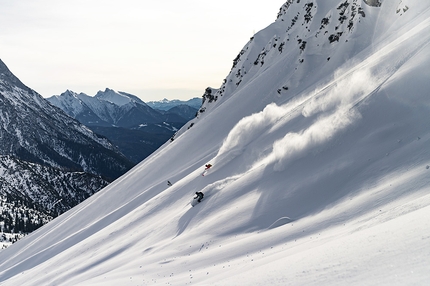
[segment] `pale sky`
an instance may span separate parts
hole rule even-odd
[[[218,88],[232,67],[233,60],[253,34],[275,21],[279,9],[286,0],[247,1],[243,0],[167,0],[163,1],[133,0],[18,0],[0,0],[0,57],[14,74],[25,84],[45,97],[60,94],[68,89],[93,96],[100,90],[107,88],[134,94],[146,101],[164,99],[187,99],[202,95],[206,87]]]

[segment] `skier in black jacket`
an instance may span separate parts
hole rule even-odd
[[[203,200],[204,194],[201,192],[197,192],[195,193],[196,195],[195,199],[199,198],[198,199],[198,202],[201,202],[202,198]]]

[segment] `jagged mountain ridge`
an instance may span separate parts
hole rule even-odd
[[[382,33],[384,29],[389,29],[393,26],[380,20],[377,27],[366,21],[366,15],[372,15],[381,4],[379,0],[372,1],[356,0],[335,1],[324,7],[322,12],[317,1],[311,1],[303,2],[295,0],[288,0],[281,7],[277,15],[276,21],[263,30],[255,34],[242,49],[234,59],[231,70],[219,88],[208,87],[203,95],[203,102],[196,118],[188,123],[188,127],[194,126],[198,121],[227,100],[231,95],[241,91],[249,83],[258,78],[270,73],[269,69],[277,69],[277,79],[268,79],[273,85],[269,91],[265,91],[266,96],[260,100],[266,104],[274,102],[282,104],[298,94],[309,92],[307,89],[326,76],[327,70],[331,70],[331,77],[326,77],[326,84],[330,84],[334,77],[340,76],[342,66],[348,66],[348,62],[353,64],[356,56],[367,49],[375,39],[367,34],[371,31]],[[393,19],[402,19],[409,9],[408,0],[384,4],[394,11]],[[313,69],[311,74],[307,73],[308,69]],[[181,135],[184,129],[175,135]],[[333,8],[327,9],[331,4]],[[253,107],[247,105],[243,108]]]
[[[430,63],[429,3],[422,1],[385,1],[378,7],[366,5],[377,1],[324,1],[287,1],[275,23],[260,32],[246,45],[220,89],[206,89],[204,105],[197,118],[179,131],[174,141],[166,144],[126,175],[77,207],[2,253],[6,260],[0,263],[0,280],[6,285],[70,284],[77,285],[113,283],[156,284],[249,285],[395,285],[424,284],[429,280],[428,263],[430,228],[429,164],[430,160],[429,144],[428,67]],[[207,197],[198,205],[192,208],[189,203],[195,191],[203,191]],[[70,221],[82,221],[82,225],[69,228],[61,227]],[[212,168],[203,176],[204,165],[212,162]],[[352,18],[353,29],[347,28]],[[51,234],[57,237],[46,241]],[[174,185],[166,186],[167,179]]]
[[[264,30],[259,32],[250,39],[233,61],[233,65],[229,74],[218,89],[208,88],[203,96],[204,100],[203,112],[207,110],[207,103],[215,102],[226,94],[233,94],[254,79],[258,77],[269,68],[277,68],[283,72],[283,82],[274,87],[279,97],[291,94],[291,88],[297,88],[300,79],[304,77],[303,70],[310,66],[320,67],[316,72],[322,71],[324,66],[334,69],[344,63],[347,58],[352,58],[354,53],[367,47],[372,38],[366,37],[359,37],[360,41],[356,40],[348,45],[340,45],[339,41],[347,43],[349,38],[353,35],[364,33],[366,29],[365,24],[357,25],[366,15],[359,1],[355,0],[339,2],[334,9],[330,10],[323,14],[318,9],[317,1],[302,2],[294,0],[289,0],[280,8],[276,21]],[[336,51],[342,51],[342,57],[339,57]],[[347,53],[350,49],[350,54],[344,54],[345,48]],[[319,15],[324,15],[316,18],[317,10]],[[310,81],[307,85],[313,85]]]
[[[132,129],[145,129],[146,126],[153,124],[159,124],[163,122],[184,123],[188,120],[176,114],[170,113],[166,115],[155,110],[149,106],[139,98],[131,94],[106,88],[105,91],[99,91],[94,97],[81,93],[78,94],[72,91],[68,90],[60,95],[55,95],[47,99],[50,103],[62,109],[68,114],[82,123],[87,126],[114,126]]]
[[[23,160],[51,166],[79,170],[112,178],[116,178],[127,171],[133,164],[126,159],[106,138],[98,136],[86,127],[67,115],[61,110],[51,105],[36,92],[22,84],[9,70],[4,63],[0,60],[0,101],[2,107],[0,111],[0,133],[1,137],[0,154],[7,155],[12,155]]]

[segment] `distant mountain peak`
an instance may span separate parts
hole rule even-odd
[[[68,89],[66,91],[61,94],[61,95],[66,96],[68,96],[76,98],[79,97],[76,95],[78,95],[77,93]]]
[[[127,104],[133,101],[130,97],[123,94],[112,89],[107,88],[103,91],[99,91],[95,96],[97,98],[106,101],[110,102],[118,106],[122,106]]]

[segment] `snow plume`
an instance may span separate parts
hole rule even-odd
[[[289,111],[292,109],[290,104],[283,107],[277,106],[274,102],[265,107],[262,111],[243,118],[237,123],[229,133],[219,151],[217,157],[231,151],[241,153],[246,146],[256,138],[260,136],[262,132],[272,125]]]
[[[305,106],[302,111],[302,116],[309,117],[321,112],[326,112],[337,108],[350,107],[373,91],[378,84],[378,80],[376,80],[369,69],[364,69],[345,75],[345,70],[339,69],[334,73],[335,82],[330,84],[322,89],[320,92],[316,92],[316,94]]]
[[[299,133],[287,133],[284,137],[273,144],[273,150],[267,159],[271,162],[275,162],[274,169],[276,171],[282,171],[289,162],[303,154],[305,151],[329,141],[335,134],[344,129],[357,119],[360,119],[360,114],[353,110],[339,109],[338,111],[330,115],[320,118],[307,129]]]
[[[305,151],[327,142],[335,135],[342,130],[361,117],[360,113],[351,108],[356,104],[371,94],[381,83],[381,79],[373,75],[369,68],[363,68],[361,69],[354,69],[348,73],[341,69],[335,72],[335,81],[315,94],[310,100],[306,102],[302,110],[302,116],[309,117],[322,113],[308,128],[298,133],[288,133],[284,137],[273,144],[273,150],[271,155],[267,159],[271,162],[275,162],[274,171],[282,171],[290,161],[302,155]]]
[[[209,184],[206,186],[201,190],[200,191],[204,193],[207,196],[212,195],[217,192],[220,191],[228,185],[233,182],[240,178],[242,176],[237,175],[229,177],[216,181],[213,183]]]
[[[221,147],[215,160],[227,160],[226,156],[235,157],[241,154],[253,140],[269,132],[272,126],[298,108],[302,108],[301,115],[314,121],[309,123],[309,127],[299,132],[289,132],[281,139],[274,142],[271,153],[263,159],[255,158],[254,167],[274,163],[275,171],[282,171],[288,162],[300,156],[306,151],[328,141],[336,134],[347,127],[361,116],[358,112],[351,107],[368,96],[381,84],[382,80],[373,74],[369,68],[360,64],[354,68],[347,70],[340,69],[336,71],[332,82],[308,95],[302,96],[282,106],[278,106],[273,103],[266,106],[263,111],[248,116],[239,121],[230,132]],[[286,125],[288,120],[281,123]],[[316,115],[316,119],[310,118]]]

